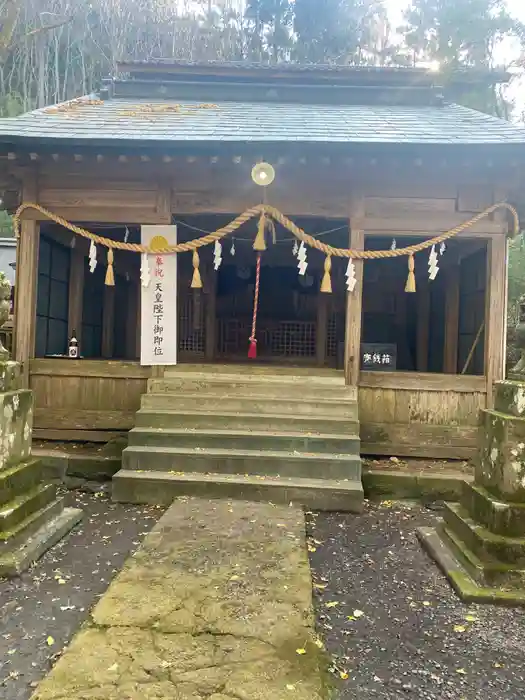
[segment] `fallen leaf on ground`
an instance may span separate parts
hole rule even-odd
[[[466,627],[462,625],[455,625],[454,628],[454,632],[461,633],[465,632],[466,631]]]
[[[320,639],[316,639],[315,641],[315,645],[320,649],[324,649],[324,645],[322,641]]]
[[[319,590],[323,590],[327,588],[327,585],[325,584],[321,584],[315,583],[314,582],[313,587]]]
[[[311,552],[316,552],[316,548],[310,545],[308,545],[308,551]]]
[[[423,601],[422,604],[423,606],[427,607],[431,606],[431,603],[428,601]]]
[[[295,685],[291,684],[287,684],[286,687],[286,689],[290,691],[294,691],[295,689]]]
[[[460,674],[461,675],[466,675],[466,673],[465,669],[461,668],[457,669],[456,668],[456,673]]]
[[[306,653],[306,649],[302,648],[299,648],[295,650],[298,655],[305,655]]]
[[[340,671],[340,675],[339,673],[341,679],[346,680],[349,678],[349,674],[345,671]]]
[[[337,601],[332,601],[325,603],[325,607],[328,608],[333,608],[339,605],[339,602]]]
[[[48,646],[50,646],[54,645],[55,641],[53,637],[52,636],[48,636],[46,641]]]
[[[357,619],[363,616],[364,616],[364,612],[360,610],[354,610],[353,613],[353,617]]]
[[[466,615],[464,619],[468,622],[475,622],[479,619],[474,615]]]

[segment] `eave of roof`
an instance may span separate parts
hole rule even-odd
[[[392,105],[315,105],[251,102],[222,102],[211,104],[188,102],[112,99],[106,101],[90,98],[86,98],[39,110],[12,119],[0,119],[0,143],[43,142],[51,144],[108,145],[120,146],[126,144],[172,147],[211,144],[321,144],[325,146],[354,147],[366,144],[378,146],[426,146],[477,145],[505,146],[525,144],[525,129],[502,120],[456,105],[435,107]]]

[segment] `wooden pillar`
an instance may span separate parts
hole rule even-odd
[[[140,293],[140,285],[135,279],[130,279],[127,285],[127,306],[126,329],[126,358],[133,360],[137,359],[137,325],[140,325],[138,305],[139,301],[138,296]]]
[[[427,276],[417,283],[417,333],[416,366],[418,372],[426,372],[428,371],[430,308],[430,289]]]
[[[206,270],[205,281],[205,358],[209,363],[214,361],[216,350],[216,303],[217,281],[217,274],[209,265]]]
[[[316,331],[316,362],[318,366],[323,366],[326,364],[327,348],[328,316],[328,308],[329,296],[328,294],[319,292],[317,296],[317,308]]]
[[[103,308],[102,331],[102,357],[106,359],[110,359],[113,357],[114,349],[114,337],[115,291],[115,286],[105,286],[104,289]]]
[[[137,282],[135,291],[136,295],[136,306],[137,310],[135,332],[135,355],[140,361],[141,353],[141,324],[142,302],[142,286],[140,281]]]
[[[492,408],[493,398],[493,382],[505,379],[505,350],[506,340],[505,336],[507,299],[506,300],[507,278],[507,266],[508,244],[507,237],[503,234],[498,234],[491,238],[488,245],[487,258],[486,312],[485,317],[485,375],[487,379],[487,406]]]
[[[38,272],[38,263],[40,235],[40,224],[36,221],[22,220],[20,236],[17,242],[15,305],[14,359],[22,365],[22,388],[29,388],[29,362],[35,355],[36,311]],[[37,180],[36,173],[29,173],[24,177],[23,190],[23,202],[34,202],[38,201]]]
[[[443,359],[443,369],[444,373],[457,374],[458,368],[459,315],[460,299],[460,262],[455,260],[453,264],[446,269],[445,314],[445,325]]]
[[[363,273],[363,261],[354,260],[356,279],[357,280],[353,293],[347,292],[347,302],[345,332],[345,384],[357,387],[359,381],[360,365],[360,356],[362,313]],[[350,247],[357,250],[364,250],[365,236],[363,228],[363,223],[365,212],[365,197],[354,197],[351,208],[350,223]]]
[[[84,275],[85,259],[83,251],[77,246],[71,250],[71,259],[69,285],[68,327],[68,339],[75,333],[80,347],[80,352],[82,352],[82,325],[83,305],[84,283]]]

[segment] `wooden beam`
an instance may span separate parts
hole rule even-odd
[[[492,408],[493,398],[493,383],[505,379],[505,346],[506,312],[507,266],[508,244],[507,238],[502,236],[491,239],[488,250],[487,261],[487,272],[485,328],[485,372],[487,380],[487,406]]]
[[[214,360],[216,351],[216,307],[217,285],[218,276],[209,265],[205,279],[205,359],[210,362]]]
[[[418,372],[426,372],[428,369],[430,309],[430,289],[428,279],[425,275],[424,279],[418,280],[417,289],[417,336],[416,359],[416,367]]]
[[[30,371],[32,376],[57,377],[101,378],[122,379],[147,379],[150,375],[150,368],[141,366],[138,362],[117,360],[110,362],[98,360],[73,360],[58,358],[40,358],[30,361]]]
[[[115,286],[104,286],[103,310],[102,331],[102,357],[110,360],[113,356],[114,348],[114,329],[115,307]]]
[[[457,364],[458,360],[459,324],[460,292],[460,266],[457,262],[446,269],[445,314],[445,327],[443,357],[443,372],[449,374],[458,374],[458,368]]]
[[[15,294],[15,310],[14,359],[22,365],[22,388],[29,388],[29,362],[35,355],[36,310],[40,232],[40,227],[37,222],[23,220],[21,224],[20,237],[17,242],[17,268]],[[26,174],[23,184],[23,200],[37,202],[38,198],[37,176],[36,172]]]
[[[140,363],[141,351],[141,325],[142,303],[142,286],[140,281],[136,285],[137,305],[137,320],[135,332],[135,356]]]
[[[353,386],[358,386],[360,367],[360,356],[362,313],[363,273],[363,261],[354,261],[356,278],[357,282],[353,292],[347,292],[347,300],[345,334],[345,384]],[[350,215],[350,247],[357,250],[363,250],[365,243],[365,234],[362,227],[365,211],[365,197],[357,196],[352,200]]]
[[[68,339],[75,333],[79,342],[80,352],[82,352],[82,322],[83,304],[84,282],[84,262],[85,258],[82,250],[77,246],[71,250],[71,260],[69,286],[68,330]]]
[[[139,306],[139,300],[141,292],[141,286],[139,281],[133,280],[128,281],[128,298],[126,326],[126,357],[129,359],[137,359],[137,327],[140,327]]]
[[[327,346],[328,316],[328,308],[329,294],[319,292],[317,296],[317,309],[316,332],[316,361],[317,365],[322,367],[326,364]]]
[[[486,381],[485,377],[470,375],[460,375],[456,377],[451,377],[444,374],[432,373],[404,372],[383,372],[365,371],[360,373],[359,388],[379,388],[387,390],[395,389],[404,391],[429,392],[486,393]]]

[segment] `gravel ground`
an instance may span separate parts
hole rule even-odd
[[[439,515],[418,505],[385,502],[381,504],[368,504],[365,513],[359,516],[326,513],[308,515],[309,547],[314,580],[315,602],[319,630],[333,659],[335,676],[342,676],[338,700],[411,698],[438,700],[522,700],[525,696],[525,611],[489,606],[465,605],[461,603],[436,567],[423,552],[415,536],[416,526],[433,524]]]
[[[319,628],[333,661],[335,675],[342,678],[337,700],[413,698],[432,700],[522,700],[525,696],[525,611],[484,606],[467,606],[460,603],[441,574],[422,551],[414,535],[417,525],[432,524],[440,514],[415,505],[386,502],[368,505],[364,515],[308,514],[309,545]],[[0,580],[0,700],[26,700],[69,641],[130,553],[134,551],[163,512],[160,508],[126,506],[111,503],[104,493],[84,494],[68,493],[68,503],[84,509],[84,520],[80,526],[17,581]]]
[[[81,624],[127,558],[137,547],[163,512],[161,508],[129,506],[111,503],[104,492],[98,491],[93,494],[71,492],[67,494],[68,505],[83,508],[84,519],[73,532],[49,552],[30,570],[17,580],[0,580],[0,700],[27,700],[39,681],[48,671]]]

